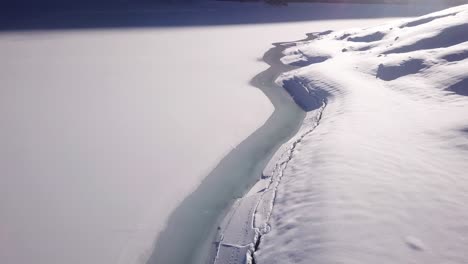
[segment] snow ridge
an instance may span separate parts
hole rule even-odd
[[[311,41],[304,41],[288,48],[282,61],[302,67],[282,75],[279,80],[285,88],[300,93],[301,97],[294,100],[305,107],[314,107],[316,96],[327,98],[327,106],[319,126],[296,147],[294,158],[287,161],[287,166],[281,168],[281,182],[274,195],[274,209],[267,217],[267,232],[261,238],[261,246],[254,254],[256,263],[274,264],[293,263],[343,263],[352,264],[383,263],[446,263],[461,264],[468,263],[466,251],[468,190],[467,163],[468,140],[466,136],[468,100],[468,34],[468,4],[413,19],[361,29],[352,29],[324,34]]]
[[[468,4],[411,20],[367,28],[309,34],[306,39],[291,43],[275,44],[284,48],[281,63],[289,65],[276,81],[307,114],[299,133],[281,147],[267,165],[262,177],[245,196],[237,200],[220,227],[214,264],[267,263],[308,263],[312,260],[322,263],[347,262],[349,252],[353,252],[353,263],[375,263],[374,256],[385,256],[381,251],[388,243],[396,248],[394,258],[407,259],[415,250],[421,253],[426,246],[427,234],[409,229],[416,224],[408,221],[404,227],[397,213],[387,214],[380,209],[393,207],[392,211],[400,211],[402,215],[413,214],[413,210],[407,211],[405,198],[420,194],[422,203],[415,207],[441,211],[440,215],[445,215],[446,205],[428,204],[431,199],[416,183],[402,185],[400,181],[417,181],[421,175],[432,175],[425,178],[429,189],[440,184],[452,188],[445,179],[459,175],[467,169],[463,155],[454,148],[431,147],[446,141],[447,146],[460,139],[460,135],[448,134],[441,139],[434,133],[444,134],[435,130],[428,112],[440,117],[438,126],[454,131],[466,121],[447,116],[461,116],[467,104],[460,95],[465,95],[468,76],[466,72],[467,61]],[[378,227],[361,232],[355,225],[368,225],[367,221],[380,221]],[[384,229],[393,240],[385,240],[379,235]],[[362,237],[362,248],[358,248],[353,236]],[[347,234],[331,232],[338,227],[347,229]],[[396,233],[392,228],[405,231],[396,238],[391,237]],[[441,173],[448,175],[438,183]],[[321,120],[325,107],[328,115]],[[404,187],[401,195],[397,186]],[[375,237],[366,232],[375,232]]]
[[[327,100],[323,98],[322,106],[312,114],[308,115],[307,119],[312,119],[312,126],[306,125],[304,130],[301,134],[294,138],[292,143],[286,143],[291,146],[287,151],[282,154],[280,160],[276,161],[275,170],[268,186],[265,191],[264,191],[255,211],[254,226],[258,231],[258,236],[255,242],[254,250],[250,252],[252,260],[255,260],[255,253],[259,248],[262,236],[270,231],[271,227],[269,223],[269,220],[271,216],[275,202],[279,185],[286,169],[289,163],[293,158],[297,145],[301,143],[306,136],[313,132],[320,122],[324,110],[327,104]],[[264,206],[268,204],[268,213],[265,217],[263,214],[262,206]],[[264,194],[271,190],[273,193],[273,198],[267,197],[269,196]]]

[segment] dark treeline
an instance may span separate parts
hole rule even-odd
[[[217,0],[220,1],[225,1],[248,2],[259,2],[263,1],[270,4],[279,3],[308,3],[306,2],[313,3],[338,3],[361,4],[436,4],[448,6],[453,6],[463,4],[467,4],[468,0]]]
[[[180,4],[196,2],[200,0],[0,0],[0,13],[8,13],[9,10],[16,10],[29,11],[41,9],[42,10],[66,9],[101,8],[121,8],[137,6],[149,6],[161,4]],[[468,0],[220,0],[223,1],[256,2],[261,2],[263,1],[269,3],[277,1],[280,2],[305,2],[356,3],[396,3],[400,4],[413,3],[417,3],[422,4],[430,2],[440,2],[451,5],[466,3],[468,2]]]
[[[339,9],[333,14],[325,14],[308,10],[299,11],[293,16],[287,15],[282,8],[268,8],[268,15],[263,14],[267,10],[261,5],[229,5],[233,12],[228,16],[224,13],[219,13],[199,3],[207,0],[0,0],[0,31],[61,29],[98,28],[147,27],[213,25],[251,24],[260,23],[290,22],[323,19],[351,19],[356,18],[356,12],[362,17],[402,16],[415,14],[415,10],[423,14],[422,10],[427,9],[434,11],[440,8],[467,2],[468,0],[256,0],[216,0],[220,1],[251,2],[265,2],[272,5],[286,5],[293,2],[348,3],[373,3],[384,4],[388,3],[411,4],[404,10],[390,6],[373,5],[367,7],[356,5],[349,6],[355,11],[349,12],[344,9]],[[198,8],[207,12],[186,12],[189,7]],[[429,2],[436,3],[437,8],[432,8]],[[177,12],[180,7],[181,12]]]
[[[0,12],[7,13],[8,10],[23,11],[43,10],[70,9],[104,8],[105,9],[121,8],[137,6],[148,6],[161,4],[182,3],[190,3],[198,1],[196,0],[0,0]]]

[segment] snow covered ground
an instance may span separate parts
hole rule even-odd
[[[227,227],[218,256],[217,263],[241,263],[254,257],[257,263],[467,263],[468,225],[468,133],[468,82],[467,61],[468,4],[421,17],[365,28],[311,34],[308,39],[285,48],[283,62],[300,68],[283,74],[278,81],[308,113],[300,133],[286,145],[275,166],[268,167],[264,177],[239,204],[233,215],[246,210],[253,199],[252,220],[254,229],[253,240],[232,240],[233,228]]]
[[[171,213],[192,192],[225,155],[263,124],[274,110],[267,97],[249,84],[252,77],[268,67],[259,60],[271,43],[289,39],[300,39],[305,32],[381,23],[378,19],[339,20],[334,14],[336,9],[356,11],[378,12],[386,8],[381,6],[293,5],[283,9],[287,17],[307,8],[323,17],[329,14],[329,19],[308,22],[205,27],[104,29],[6,32],[0,34],[0,123],[1,127],[0,138],[0,206],[2,213],[0,225],[0,262],[9,264],[38,263],[144,263],[151,254],[154,242],[165,226]],[[192,253],[195,244],[188,242],[170,250],[174,257]],[[272,149],[278,142],[262,141],[261,149]],[[267,7],[262,15],[276,15],[279,9]],[[249,166],[270,154],[249,160]],[[230,15],[229,8],[215,10]],[[237,192],[225,190],[228,194]],[[454,131],[452,137],[459,135]]]

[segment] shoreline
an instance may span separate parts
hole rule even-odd
[[[204,264],[213,259],[213,246],[216,241],[216,234],[221,222],[230,211],[232,206],[239,197],[243,197],[262,177],[265,169],[282,146],[297,134],[304,120],[306,114],[294,101],[285,89],[274,82],[281,73],[295,69],[296,67],[283,64],[280,60],[284,49],[298,41],[304,41],[312,36],[308,35],[306,39],[288,42],[275,43],[273,47],[266,52],[262,58],[270,67],[253,77],[249,84],[263,92],[274,106],[274,110],[272,114],[263,125],[226,155],[209,175],[204,179],[196,190],[185,199],[173,212],[169,218],[167,227],[160,233],[150,257],[146,264],[166,263],[183,264]]]
[[[219,226],[210,259],[207,263],[221,264],[226,263],[255,263],[255,253],[260,245],[262,236],[270,231],[269,219],[272,213],[278,185],[280,184],[283,172],[292,158],[297,144],[317,127],[327,103],[326,99],[322,97],[322,104],[314,109],[304,109],[304,116],[300,124],[299,130],[288,140],[280,145],[263,170],[261,178],[247,191],[245,195],[235,201]],[[289,42],[275,43],[273,48],[266,52],[263,59],[271,67],[255,77],[251,83],[258,87],[257,84],[266,85],[261,81],[265,75],[272,77],[273,86],[289,93],[292,100],[298,92],[282,85],[278,85],[275,81],[282,73],[293,70],[299,67],[282,64],[283,51],[299,42],[311,40],[321,34],[307,34],[305,39]],[[303,108],[305,106],[297,102]],[[270,75],[273,71],[275,74]]]

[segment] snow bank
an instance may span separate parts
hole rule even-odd
[[[311,99],[294,99],[308,112],[308,118],[316,116],[316,107],[309,107],[312,97],[327,102],[318,126],[305,123],[302,129],[314,128],[313,132],[308,134],[295,146],[293,156],[283,171],[268,224],[268,232],[263,234],[254,254],[256,263],[468,263],[466,248],[468,205],[468,138],[466,132],[468,121],[468,82],[467,61],[468,4],[417,18],[362,29],[328,32],[310,40],[297,42],[295,46],[285,51],[282,61],[303,67],[282,75],[278,81],[288,90],[303,90],[297,96],[304,94]],[[326,54],[327,60],[308,60],[304,54]]]
[[[267,97],[259,90],[249,85],[252,77],[267,67],[259,58],[275,41],[301,38],[305,29],[311,28],[315,31],[365,25],[375,20],[332,20],[342,15],[348,18],[385,16],[398,10],[409,13],[404,6],[354,6],[350,8],[345,5],[292,5],[286,9],[256,5],[246,13],[247,4],[206,3],[201,9],[194,6],[173,9],[169,7],[153,10],[128,10],[129,15],[110,13],[122,28],[66,30],[67,23],[48,26],[64,30],[0,33],[0,40],[0,146],[0,206],[2,213],[0,228],[0,263],[32,263],[93,263],[130,264],[147,262],[154,245],[168,225],[169,217],[197,188],[218,162],[265,122],[274,110]],[[273,136],[260,140],[246,141],[261,154],[252,157],[239,151],[236,155],[246,158],[236,160],[233,164],[250,174],[240,176],[234,171],[230,172],[230,185],[214,188],[208,184],[201,190],[207,193],[196,204],[208,203],[204,198],[219,195],[215,200],[232,199],[231,195],[242,194],[249,185],[244,178],[254,181],[261,176],[255,173],[258,162],[269,155],[268,150],[279,144]],[[180,226],[169,237],[191,238],[165,251],[171,259],[156,264],[194,262],[191,255],[206,236],[204,229],[217,219],[205,221],[207,212],[193,207],[192,225]],[[113,26],[107,21],[94,21],[107,15],[97,11],[84,26]],[[311,13],[322,19],[308,22],[268,24],[298,17],[302,20],[311,18]],[[155,28],[151,25],[221,25],[232,26]],[[249,230],[243,237],[225,236],[240,244],[255,236]],[[41,29],[41,17],[29,17],[24,23]],[[70,26],[81,26],[80,14],[71,14]],[[239,247],[236,254],[244,254],[250,247]],[[315,54],[307,51],[303,57],[309,61]],[[179,240],[161,241],[166,246]],[[146,29],[127,27],[145,24]],[[273,117],[288,121],[288,115]],[[261,218],[268,219],[268,208]],[[248,25],[251,21],[266,23]],[[218,213],[225,208],[212,208]],[[250,202],[241,207],[248,208]]]
[[[275,38],[273,27],[238,27],[217,28],[101,30],[5,33],[0,35],[0,75],[1,169],[0,206],[2,213],[0,228],[0,263],[146,263],[158,233],[163,230],[170,214],[216,165],[222,157],[263,124],[273,110],[271,103],[259,90],[248,85],[250,78],[265,67],[257,59]],[[271,32],[249,45],[243,45],[245,39],[252,39],[260,32]]]
[[[301,49],[302,44],[306,45],[325,38],[334,32],[329,30],[323,32],[307,34],[307,38],[298,42],[275,43],[276,47],[282,49],[284,56],[274,63],[286,64],[296,67],[304,67],[282,73],[276,81],[277,85],[283,87],[303,110],[308,112],[298,133],[287,142],[281,146],[263,170],[263,176],[244,197],[237,199],[218,230],[215,249],[213,253],[212,261],[217,264],[231,263],[259,263],[258,254],[262,254],[263,240],[269,238],[273,220],[272,213],[278,197],[282,182],[290,180],[286,173],[294,160],[302,155],[297,153],[304,140],[318,127],[328,103],[334,97],[344,96],[345,92],[339,89],[340,81],[329,78],[330,74],[334,75],[339,68],[328,67],[322,70],[311,71],[309,65],[322,65],[329,60],[334,60],[336,52],[326,46],[314,46],[314,49]],[[274,244],[276,248],[270,248],[271,252],[279,252],[277,248],[285,248],[282,241]],[[265,260],[266,264],[273,260],[279,263],[288,263],[291,259],[272,259]],[[301,204],[300,198],[291,202],[297,204]],[[284,228],[288,229],[295,227],[291,225]],[[294,205],[288,203],[288,208]],[[340,23],[340,27],[346,25]],[[341,49],[337,50],[341,54]],[[323,27],[314,27],[320,29]]]

